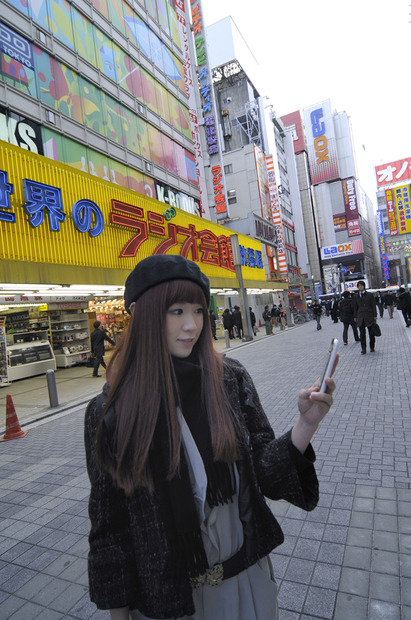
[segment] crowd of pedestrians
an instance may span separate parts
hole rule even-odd
[[[378,318],[382,319],[386,310],[389,318],[393,319],[395,306],[401,313],[407,328],[411,327],[411,292],[400,286],[397,291],[376,291],[375,294],[366,290],[366,285],[364,281],[357,281],[357,292],[344,291],[339,300],[336,295],[323,302],[316,300],[310,305],[309,310],[317,324],[317,330],[321,330],[321,316],[330,317],[334,323],[343,322],[342,338],[344,345],[348,345],[348,335],[350,326],[355,342],[361,342],[361,354],[367,354],[367,331],[370,352],[375,352],[375,339],[380,333],[380,329],[377,323]]]

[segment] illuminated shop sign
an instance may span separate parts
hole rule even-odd
[[[2,142],[0,152],[0,260],[29,262],[47,265],[66,265],[119,270],[132,269],[137,261],[154,254],[180,254],[200,264],[208,277],[236,280],[230,237],[224,227],[172,206],[170,202],[164,203],[116,185],[92,178],[87,174]],[[266,281],[260,241],[239,234],[244,279]]]

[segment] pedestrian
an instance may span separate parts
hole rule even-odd
[[[272,335],[273,331],[271,312],[268,305],[264,306],[264,311],[262,316],[265,323],[266,333],[266,335]]]
[[[275,304],[273,304],[271,311],[272,324],[273,324],[275,328],[278,326],[278,312],[277,305]]]
[[[325,312],[327,317],[330,316],[331,308],[331,302],[330,300],[326,300],[325,305]]]
[[[130,324],[109,365],[104,392],[89,403],[85,417],[85,447],[91,487],[89,509],[91,524],[88,566],[90,597],[99,609],[110,609],[112,619],[178,618],[248,620],[277,620],[277,590],[269,555],[283,540],[282,530],[263,497],[284,499],[305,510],[312,510],[318,502],[318,481],[314,467],[315,455],[310,441],[331,405],[335,382],[328,377],[326,393],[319,392],[319,381],[298,393],[299,417],[290,431],[276,439],[250,376],[239,362],[218,354],[213,347],[208,317],[209,283],[196,264],[178,255],[154,255],[139,262],[125,283],[125,309],[131,314]]]
[[[358,281],[357,286],[358,292],[354,297],[354,320],[360,332],[361,350],[361,354],[366,354],[366,328],[368,329],[370,350],[371,352],[375,352],[375,336],[372,329],[374,324],[377,320],[377,311],[375,299],[373,295],[365,290],[366,286],[364,281]]]
[[[322,329],[321,322],[322,308],[317,299],[315,301],[312,307],[313,314],[315,319],[316,319],[317,325],[317,331]]]
[[[212,309],[210,309],[209,312],[210,319],[210,323],[212,334],[214,340],[218,340],[216,334],[216,317]]]
[[[249,307],[250,317],[251,324],[253,333],[254,335],[255,336],[257,332],[256,325],[256,317],[251,307]]]
[[[388,312],[389,318],[393,319],[394,308],[395,304],[394,297],[390,292],[387,292],[384,296],[384,305]]]
[[[114,346],[115,342],[108,335],[105,330],[101,328],[101,321],[95,321],[93,325],[94,329],[91,335],[91,351],[94,356],[94,367],[92,377],[98,377],[102,376],[98,374],[100,364],[106,370],[106,365],[104,360],[105,348],[104,341],[108,342]]]
[[[227,307],[223,312],[223,324],[224,330],[227,330],[229,334],[229,338],[232,339],[234,338],[233,327],[234,325],[232,316],[229,309]]]
[[[330,311],[331,317],[334,323],[338,323],[339,307],[339,301],[334,297],[332,297]]]
[[[241,340],[244,334],[241,313],[240,309],[238,305],[234,305],[234,310],[232,314],[233,322],[237,332],[237,337]]]
[[[384,310],[384,299],[380,291],[378,289],[375,296],[375,298],[377,307],[378,307],[380,318],[383,318]]]
[[[407,328],[411,326],[411,297],[410,293],[406,291],[403,287],[400,287],[396,294],[396,301],[397,309],[401,311]]]
[[[344,345],[348,345],[348,329],[351,325],[353,331],[354,339],[358,343],[360,340],[356,323],[354,320],[354,306],[353,301],[349,292],[345,290],[342,294],[342,298],[339,305],[340,318],[344,325],[343,330],[343,339]]]
[[[280,315],[280,328],[281,330],[285,330],[287,323],[286,312],[285,310],[281,310]]]

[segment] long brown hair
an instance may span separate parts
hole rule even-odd
[[[176,382],[171,356],[168,349],[165,330],[167,309],[175,303],[185,303],[202,304],[205,324],[195,346],[198,353],[202,380],[201,398],[208,417],[215,460],[233,462],[237,457],[237,445],[236,426],[223,384],[223,368],[222,359],[213,346],[208,310],[204,293],[198,285],[188,280],[173,280],[153,287],[144,293],[136,302],[127,331],[114,353],[107,371],[108,380],[111,385],[107,401],[97,432],[97,457],[101,466],[108,471],[127,494],[131,494],[139,485],[152,489],[152,479],[148,464],[148,460],[160,407],[164,407],[168,424],[170,455],[168,477],[172,478],[178,471],[181,445],[174,386]],[[104,437],[105,427],[103,420],[104,414],[115,403],[116,429],[113,438]],[[107,450],[107,438],[111,443],[113,450]]]

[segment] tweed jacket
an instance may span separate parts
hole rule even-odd
[[[89,509],[91,528],[89,539],[90,548],[88,561],[90,598],[101,609],[125,607],[136,608],[146,616],[156,618],[177,618],[195,613],[188,575],[183,576],[180,583],[166,576],[165,569],[170,552],[165,530],[163,508],[155,491],[151,494],[146,488],[138,488],[130,498],[115,484],[109,473],[100,471],[95,458],[95,440],[101,409],[98,405],[98,399],[94,398],[88,405],[85,416],[85,444],[88,470],[91,486]],[[318,482],[314,467],[315,456],[311,444],[303,456],[291,442],[291,431],[276,439],[262,407],[251,377],[238,361],[224,358],[224,383],[227,394],[245,432],[248,446],[239,468],[240,476],[247,475],[252,511],[244,533],[247,546],[246,568],[269,553],[284,540],[281,528],[266,503],[264,496],[275,500],[284,499],[306,510],[312,510],[318,502]],[[108,385],[103,390],[108,393]]]
[[[371,326],[374,322],[376,320],[377,314],[376,302],[374,297],[370,292],[364,291],[362,297],[358,292],[354,298],[354,316],[356,319],[357,326],[362,326],[363,324],[367,327]]]

